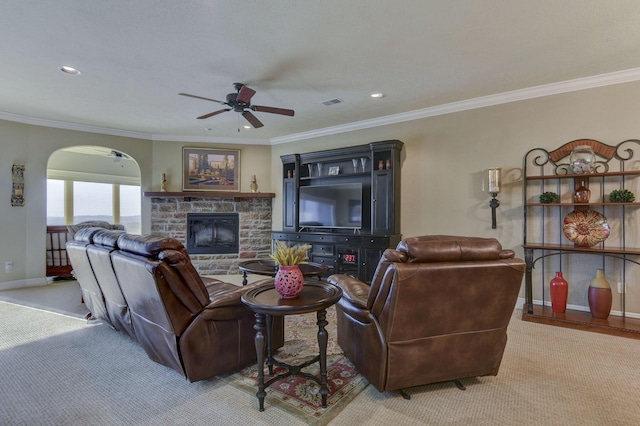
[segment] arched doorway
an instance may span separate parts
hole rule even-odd
[[[141,233],[141,206],[140,169],[137,162],[126,153],[111,148],[96,146],[75,146],[61,149],[51,154],[47,164],[47,276],[64,275],[68,268],[65,247],[68,237],[67,226],[88,221],[101,221],[124,226],[128,233]]]

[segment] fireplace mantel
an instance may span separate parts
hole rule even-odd
[[[236,192],[214,191],[184,191],[182,192],[143,192],[144,197],[178,198],[184,198],[188,200],[194,198],[231,198],[238,199],[261,198],[275,198],[275,193],[247,192]]]

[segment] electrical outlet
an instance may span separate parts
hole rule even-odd
[[[12,261],[6,261],[5,264],[5,272],[9,272],[13,271],[13,266],[14,266]]]
[[[624,287],[622,282],[617,282],[617,292],[620,294],[624,293]]]

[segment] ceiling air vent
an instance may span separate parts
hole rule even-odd
[[[343,100],[342,100],[338,98],[332,98],[334,99],[327,100],[322,102],[323,105],[328,106],[334,105],[336,104],[343,103]]]

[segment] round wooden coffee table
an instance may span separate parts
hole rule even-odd
[[[292,375],[301,375],[319,384],[323,408],[327,406],[327,397],[329,392],[327,381],[326,353],[328,340],[328,333],[325,328],[328,323],[326,319],[326,309],[339,301],[342,295],[342,288],[323,281],[309,281],[304,284],[302,292],[294,299],[282,299],[275,289],[273,283],[266,283],[250,290],[242,295],[241,300],[246,305],[255,313],[256,323],[254,327],[256,331],[255,342],[257,358],[258,382],[258,391],[256,395],[259,400],[259,410],[264,411],[265,388],[277,381]],[[287,364],[278,360],[273,357],[271,341],[271,317],[310,313],[315,311],[317,315],[319,355],[299,365]],[[320,377],[301,371],[306,367],[315,363],[319,361],[320,371]],[[288,369],[285,373],[273,377],[273,364]],[[264,378],[265,344],[266,342],[266,361],[271,378],[265,383]]]
[[[256,259],[238,263],[238,266],[243,275],[242,285],[247,285],[247,273],[275,277],[277,270],[277,264],[271,259]],[[301,271],[304,277],[317,277],[319,278],[326,274],[329,270],[328,266],[316,263],[308,262],[309,263],[299,265]]]

